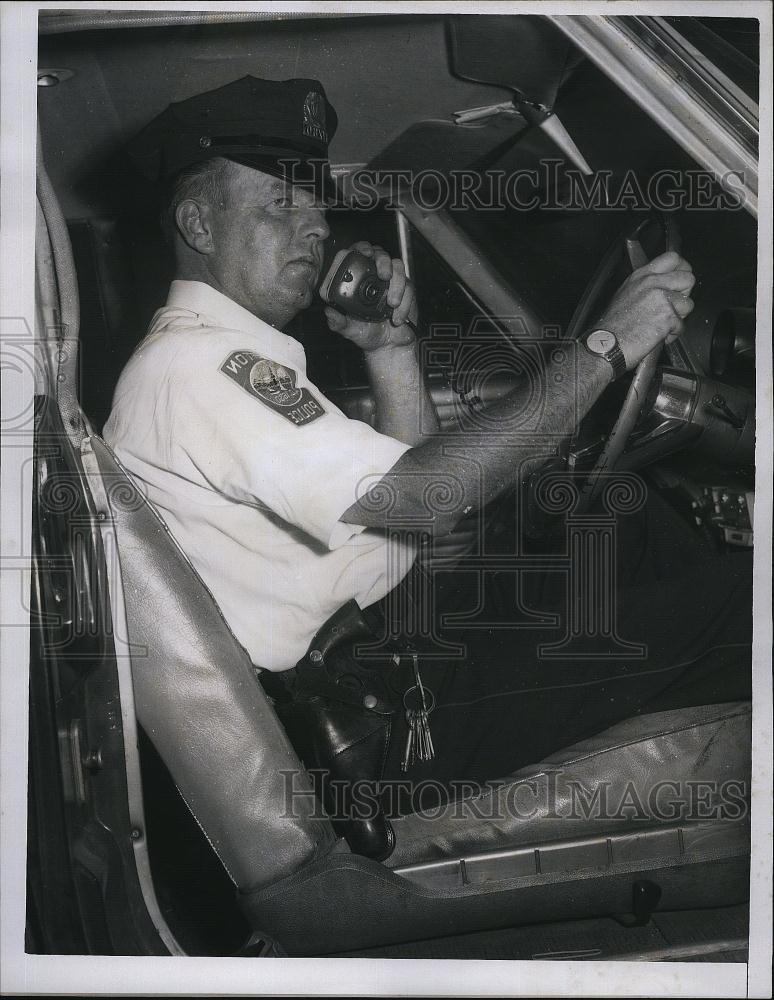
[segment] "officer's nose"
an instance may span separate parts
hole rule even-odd
[[[325,218],[324,209],[316,206],[307,206],[302,212],[301,230],[304,237],[313,242],[326,240],[330,234],[330,228]]]

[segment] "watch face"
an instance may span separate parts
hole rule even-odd
[[[617,344],[617,339],[613,333],[603,330],[595,330],[590,333],[586,339],[586,345],[588,349],[594,353],[604,355],[613,349]]]

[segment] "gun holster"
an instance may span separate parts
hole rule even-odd
[[[357,659],[353,653],[358,641],[375,635],[355,601],[351,600],[336,612],[316,634],[305,657],[297,664],[289,685],[289,699],[277,702],[275,707],[292,743],[316,782],[323,805],[339,833],[345,838],[353,852],[382,861],[393,851],[395,840],[393,828],[385,815],[379,783],[383,775],[394,715],[398,707],[398,697],[388,684],[391,662],[384,654],[377,659]]]

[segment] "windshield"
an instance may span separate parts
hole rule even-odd
[[[506,199],[496,212],[472,202],[451,211],[452,216],[544,323],[565,328],[584,289],[606,249],[618,235],[635,224],[630,217],[656,208],[668,212],[689,208],[687,230],[699,229],[713,213],[724,212],[733,216],[747,257],[755,261],[755,226],[752,218],[747,226],[738,205],[652,118],[589,61],[583,63],[564,87],[557,105],[557,114],[593,172],[587,177],[567,164],[544,131],[533,128],[510,147],[490,169],[521,177],[518,187],[510,188],[519,196]]]

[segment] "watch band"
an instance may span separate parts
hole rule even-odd
[[[617,343],[605,356],[612,366],[614,373],[614,378],[618,378],[622,375],[626,373],[627,366],[624,354]]]
[[[618,343],[617,337],[610,331],[599,328],[594,328],[587,334],[583,338],[584,345],[589,352],[596,357],[604,358],[613,368],[614,378],[617,379],[626,372],[627,368],[625,357]],[[592,349],[588,344],[588,340],[596,333],[603,333],[613,337],[614,343],[612,347],[604,352]]]

